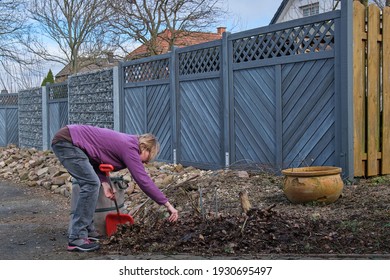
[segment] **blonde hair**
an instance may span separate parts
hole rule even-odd
[[[148,133],[138,136],[139,142],[139,148],[141,153],[144,149],[145,150],[149,151],[150,154],[149,159],[152,160],[157,156],[160,150],[160,145],[157,139],[153,134]]]

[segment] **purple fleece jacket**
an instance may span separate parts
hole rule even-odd
[[[113,165],[115,171],[127,168],[135,181],[145,194],[146,194],[157,203],[161,205],[165,204],[168,200],[158,187],[154,183],[148,175],[140,158],[138,137],[104,128],[95,127],[86,125],[68,125],[73,144],[83,150],[93,162],[100,164],[101,163],[109,164]],[[108,182],[104,173],[97,171],[97,174],[102,182]]]

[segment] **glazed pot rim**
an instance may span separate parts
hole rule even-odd
[[[308,167],[304,167],[290,168],[282,170],[283,175],[298,177],[322,176],[331,175],[335,175],[340,174],[342,170],[340,167],[328,166],[312,166]]]

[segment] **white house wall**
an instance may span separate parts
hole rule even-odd
[[[301,7],[305,6],[310,4],[319,3],[319,13],[322,13],[327,12],[333,10],[333,8],[334,4],[338,2],[334,0],[291,0],[285,7],[276,23],[284,22],[287,21],[295,19],[302,18],[303,16]],[[340,7],[340,4],[339,4],[337,9],[341,8]]]

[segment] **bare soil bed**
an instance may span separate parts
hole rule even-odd
[[[133,226],[123,225],[114,236],[104,242],[100,254],[135,254],[148,252],[155,253],[177,254],[181,253],[205,256],[247,256],[254,257],[268,255],[284,256],[289,255],[308,256],[312,255],[333,257],[344,256],[390,258],[390,176],[367,179],[355,179],[353,183],[345,183],[342,195],[336,202],[326,205],[316,202],[304,204],[292,204],[285,196],[282,189],[282,177],[266,172],[221,170],[212,171],[181,183],[169,185],[164,191],[173,203],[180,211],[180,220],[174,224],[168,223],[163,209],[141,196],[128,198],[133,202],[133,215],[136,222]],[[244,215],[241,205],[239,195],[243,190],[249,194],[251,209]]]
[[[236,165],[227,170],[206,171],[190,167],[155,162],[146,166],[151,177],[180,212],[180,219],[174,224],[168,224],[166,210],[152,201],[131,181],[129,174],[122,175],[130,181],[125,193],[125,203],[124,212],[133,215],[136,223],[131,226],[122,226],[116,235],[102,242],[102,249],[92,257],[105,257],[117,254],[125,256],[141,254],[182,254],[203,256],[252,257],[274,256],[279,257],[295,255],[299,258],[311,256],[323,256],[329,258],[343,256],[370,258],[390,258],[390,176],[367,178],[357,178],[351,182],[346,181],[341,197],[333,203],[327,205],[317,202],[294,204],[287,199],[282,190],[284,176],[278,176],[270,168],[249,164]],[[6,185],[2,187],[2,207],[0,213],[1,226],[5,229],[16,225],[13,235],[2,238],[4,244],[11,248],[4,250],[5,258],[15,258],[26,253],[26,247],[31,248],[31,254],[25,258],[60,258],[58,252],[64,251],[70,202],[71,179],[52,153],[45,151],[27,150],[11,146],[0,150],[0,179],[26,187],[25,191]],[[47,248],[45,241],[51,239],[54,255],[36,255],[34,247]],[[55,216],[45,215],[49,208],[42,202],[53,199],[49,195],[58,196],[57,207],[52,211]],[[243,192],[248,194],[251,209],[245,214],[239,197]],[[31,231],[31,226],[36,226],[36,233],[25,235],[26,227]],[[58,224],[59,231],[53,232],[52,222]],[[18,256],[9,254],[15,251],[21,252]],[[35,197],[25,204],[25,198]],[[18,227],[20,235],[14,236]],[[25,210],[28,205],[34,210]],[[37,246],[37,235],[41,241]],[[46,192],[37,193],[39,188]],[[39,194],[46,196],[40,199]]]

